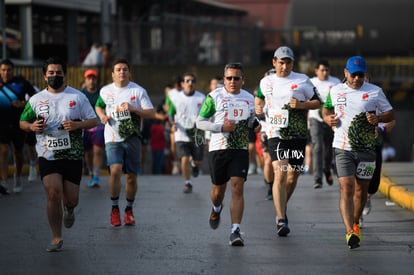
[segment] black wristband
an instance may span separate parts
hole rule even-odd
[[[256,114],[256,118],[260,121],[264,121],[265,120],[265,116],[263,112],[262,114]]]
[[[382,118],[379,114],[377,117],[378,122],[382,122]]]

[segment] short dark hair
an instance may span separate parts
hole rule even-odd
[[[126,58],[118,58],[114,60],[112,64],[112,72],[114,71],[114,67],[118,64],[126,64],[128,68],[128,70],[130,70],[130,66],[129,63]]]
[[[320,65],[322,65],[328,68],[330,67],[328,60],[324,59],[322,59],[318,60],[315,64],[315,68],[319,68]]]
[[[7,65],[12,67],[13,69],[14,67],[14,63],[9,59],[5,59],[0,62],[0,66],[3,65]]]
[[[43,73],[45,76],[48,69],[48,65],[53,64],[58,64],[62,66],[62,71],[63,69],[64,74],[66,74],[67,68],[66,62],[64,62],[62,58],[56,56],[52,56],[45,60],[45,61],[42,68],[43,69]]]
[[[224,70],[224,75],[227,69],[237,69],[241,71],[243,77],[244,75],[244,69],[242,63],[228,63],[227,65],[226,63]]]
[[[181,77],[181,81],[183,82],[185,77],[188,76],[192,77],[196,82],[197,79],[194,73],[188,72],[184,72],[186,73],[183,73]]]

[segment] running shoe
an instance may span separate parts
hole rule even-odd
[[[111,218],[110,222],[112,226],[117,227],[121,225],[121,220],[119,208],[115,207],[113,207],[111,211]]]
[[[281,237],[286,237],[290,232],[290,228],[289,230],[287,219],[283,219],[277,219],[277,234]]]
[[[179,165],[177,161],[175,161],[173,162],[172,175],[179,175],[180,173],[180,169]]]
[[[46,251],[51,252],[57,252],[61,251],[63,244],[63,240],[61,240],[58,242],[57,243],[52,240],[52,242],[47,246]]]
[[[5,184],[4,183],[0,183],[0,193],[3,195],[9,195],[10,193],[7,188]]]
[[[199,168],[196,164],[195,166],[192,166],[192,176],[195,178],[199,176]]]
[[[316,180],[313,186],[314,189],[318,189],[322,188],[322,181],[320,180]]]
[[[241,237],[240,232],[240,228],[237,228],[230,236],[230,240],[229,244],[233,246],[244,246],[244,241]]]
[[[252,175],[256,173],[256,164],[252,163],[250,165],[249,163],[248,174],[248,175]]]
[[[14,193],[20,193],[23,189],[23,187],[20,177],[16,177],[15,175],[14,179],[13,190]]]
[[[74,209],[72,208],[70,208],[64,207],[64,211],[63,218],[64,226],[67,228],[71,228],[73,225],[75,221]]]
[[[265,198],[267,200],[273,200],[272,190],[270,188],[270,191],[269,189]]]
[[[192,193],[192,188],[193,188],[191,183],[186,183],[184,187],[184,188],[183,192],[186,193]]]
[[[217,229],[219,225],[220,221],[220,215],[223,208],[223,206],[221,206],[221,208],[219,212],[215,212],[213,207],[209,218],[209,223],[211,228],[213,229]]]
[[[330,170],[325,170],[325,177],[328,185],[331,185],[329,186],[333,185],[333,178],[332,174]]]
[[[124,218],[124,222],[125,226],[131,226],[135,225],[135,220],[132,209],[127,209],[129,210],[125,210]]]
[[[359,247],[360,245],[360,240],[358,236],[355,232],[351,230],[351,231],[346,234],[346,238],[347,244],[349,249],[354,249]]]
[[[361,229],[361,225],[360,223],[356,224],[358,223],[354,223],[353,226],[353,232],[358,236],[359,240],[360,243],[362,240],[362,235],[360,229]]]
[[[93,176],[89,178],[91,179],[87,182],[88,187],[99,187],[100,178],[96,176]]]
[[[371,204],[371,200],[369,196],[368,197],[363,210],[363,215],[368,215],[370,213],[372,206]]]
[[[30,165],[29,169],[29,173],[28,180],[30,182],[32,182],[36,180],[37,176],[36,166],[34,166]]]

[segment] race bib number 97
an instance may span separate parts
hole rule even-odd
[[[242,120],[246,120],[250,115],[248,105],[246,102],[229,102],[228,107],[228,119],[231,120],[239,121]]]
[[[375,168],[375,162],[360,162],[358,165],[356,173],[357,178],[365,180],[369,180],[372,178]]]
[[[60,150],[72,148],[71,147],[70,137],[68,132],[64,130],[63,130],[56,132],[57,133],[47,135],[46,138],[47,145],[48,150]]]

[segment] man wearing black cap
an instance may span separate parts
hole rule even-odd
[[[292,71],[294,64],[294,53],[289,47],[283,46],[277,49],[272,60],[276,73],[264,77],[260,82],[260,86],[255,98],[255,104],[256,114],[260,117],[265,117],[266,123],[266,132],[268,139],[268,146],[274,171],[274,180],[272,189],[274,206],[276,211],[276,220],[277,234],[280,236],[286,236],[290,231],[286,214],[287,203],[294,191],[299,176],[303,170],[303,164],[305,153],[305,148],[307,141],[307,114],[309,109],[318,109],[322,104],[316,89],[305,74],[296,73]]]
[[[361,239],[359,222],[367,197],[369,182],[373,175],[375,167],[375,126],[380,122],[386,123],[394,120],[394,113],[392,107],[385,96],[381,88],[365,81],[366,71],[366,62],[361,56],[354,56],[348,59],[344,70],[345,82],[337,85],[332,88],[323,107],[323,117],[325,122],[333,128],[334,132],[333,148],[340,188],[340,211],[346,230],[346,239],[348,247],[352,249],[359,247]]]

